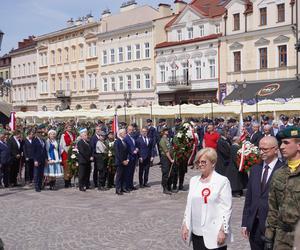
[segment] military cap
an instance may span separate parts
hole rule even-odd
[[[166,119],[160,118],[162,119],[159,119],[158,123],[159,121],[159,123],[166,122]]]
[[[269,121],[269,117],[267,116],[263,116],[262,120],[263,118],[263,121]]]
[[[282,115],[281,120],[286,121],[290,120],[289,119],[289,117],[285,115]]]
[[[182,122],[182,119],[180,118],[175,118],[175,122]]]
[[[200,120],[196,118],[191,121],[198,123],[199,121]]]
[[[152,123],[152,119],[146,119],[147,124],[148,123]]]
[[[251,116],[248,116],[244,118],[244,122],[251,122],[252,120]]]
[[[289,127],[288,127],[283,130],[278,132],[276,136],[278,140],[294,138],[300,138],[300,128],[293,126]]]
[[[45,129],[46,127],[46,125],[45,124],[41,124],[37,126],[37,129]]]
[[[208,119],[206,118],[204,118],[200,121],[204,122],[208,122]]]

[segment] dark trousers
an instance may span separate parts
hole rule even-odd
[[[260,219],[256,218],[253,225],[252,230],[251,230],[249,239],[251,250],[263,250],[264,248],[264,241],[262,240],[262,236],[264,236],[264,232],[262,232],[259,226],[259,220]]]
[[[113,186],[114,186],[114,182],[116,171],[115,166],[111,166],[111,168],[110,166],[107,172],[106,179],[107,177],[107,187],[110,188]]]
[[[182,162],[182,163],[174,165],[174,171],[173,184],[173,188],[175,188],[177,187],[178,179],[179,181],[179,187],[182,188],[183,186],[184,179],[187,168],[186,164],[188,163],[186,162]]]
[[[43,177],[44,171],[44,165],[39,165],[38,167],[34,167],[34,176],[35,190],[41,190],[42,186]]]
[[[7,164],[3,164],[2,167],[3,183],[5,187],[8,187],[9,185],[9,165]]]
[[[141,162],[139,162],[139,182],[140,186],[144,185],[148,183],[148,179],[150,166],[150,157],[149,157],[145,159]]]
[[[136,159],[134,158],[135,159],[131,159],[126,167],[126,181],[125,188],[130,190],[131,189],[135,186],[133,184],[135,168],[136,164]]]
[[[205,247],[203,236],[199,236],[192,234],[192,238],[193,248],[195,250],[207,250],[209,249]],[[227,246],[223,246],[224,247],[216,248],[215,249],[223,250],[227,250]]]
[[[164,190],[166,189],[170,190],[171,188],[172,181],[174,173],[174,169],[173,166],[171,171],[171,163],[168,158],[164,155],[161,155],[161,161],[162,167],[161,165],[162,177],[162,181],[161,183]]]
[[[29,159],[28,161],[25,161],[25,180],[26,182],[30,182],[30,184],[33,180],[34,173],[33,175],[34,169],[34,163],[33,159]]]
[[[104,187],[105,185],[107,171],[107,167],[106,162],[104,158],[104,154],[96,154],[94,157],[94,169],[93,178],[95,186],[96,187]]]
[[[15,158],[10,161],[10,168],[9,173],[10,171],[9,176],[10,174],[9,180],[10,178],[10,184],[17,184],[17,178],[19,170],[20,160],[21,159],[17,159]]]
[[[79,182],[79,188],[83,188],[84,187],[88,188],[89,186],[89,180],[90,176],[91,168],[90,164],[79,163],[79,178],[78,176]]]
[[[125,179],[126,169],[128,168],[128,164],[127,166],[122,165],[118,165],[117,167],[116,165],[116,176],[115,181],[116,191],[119,192],[122,190],[125,185]]]

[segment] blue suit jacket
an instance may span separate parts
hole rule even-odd
[[[92,152],[93,156],[96,152],[96,145],[99,139],[98,138],[96,134],[95,134],[91,137],[90,141],[90,145]]]
[[[0,163],[3,165],[8,164],[10,161],[10,152],[8,147],[7,144],[0,143]]]
[[[128,148],[128,147],[126,143],[125,142],[125,146],[122,142],[118,137],[117,139],[114,143],[115,159],[115,164],[116,166],[120,166],[124,164],[122,162],[128,159],[128,153],[129,155]]]
[[[125,139],[124,140],[128,148],[129,158],[129,159],[131,162],[136,160],[138,156],[137,154],[134,154],[135,149],[137,148],[136,143],[135,145],[129,135],[126,135]]]
[[[280,160],[278,160],[269,178],[265,188],[262,192],[261,189],[261,181],[263,168],[263,164],[253,166],[251,169],[247,189],[243,213],[242,223],[242,227],[247,227],[248,233],[252,230],[255,218],[258,217],[259,219],[259,225],[261,232],[265,232],[265,222],[267,217],[268,209],[268,197],[271,179],[275,171],[279,169],[283,164]]]
[[[153,139],[152,139],[148,137],[148,146],[145,142],[142,136],[140,136],[136,141],[136,145],[139,150],[138,155],[138,157],[143,159],[144,160],[148,158],[154,157],[155,156],[154,151],[154,147],[155,143],[154,143]]]
[[[32,145],[34,154],[33,156],[33,160],[38,162],[40,166],[41,165],[44,166],[46,160],[48,159],[46,147],[46,143],[44,140],[44,145],[41,144],[39,139],[36,136],[32,141]]]

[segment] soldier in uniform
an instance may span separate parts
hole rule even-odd
[[[162,136],[159,144],[160,148],[161,156],[161,160],[162,168],[161,166],[162,174],[162,182],[161,182],[163,189],[163,193],[166,194],[172,194],[171,189],[171,185],[173,178],[173,169],[174,160],[172,154],[172,147],[170,142],[168,138],[169,129],[167,127],[162,129]]]
[[[300,128],[294,127],[289,127],[277,133],[277,138],[281,143],[280,149],[283,156],[287,161],[274,175],[271,182],[269,197],[269,210],[266,223],[265,242],[265,249],[268,250],[274,249],[275,250],[293,250],[294,234],[295,228],[300,218]]]

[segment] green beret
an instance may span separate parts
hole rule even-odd
[[[46,125],[45,124],[41,124],[39,125],[38,125],[37,129],[45,129],[46,127]]]
[[[278,140],[294,138],[300,138],[300,128],[294,126],[290,126],[279,132],[278,133],[276,136]]]

